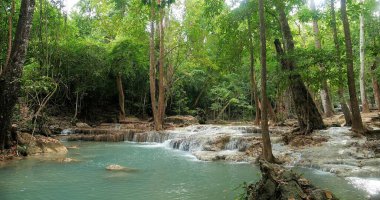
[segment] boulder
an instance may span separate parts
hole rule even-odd
[[[308,180],[304,178],[300,175],[288,170],[283,167],[276,164],[271,164],[265,161],[259,160],[260,168],[262,175],[262,179],[255,184],[248,185],[246,189],[247,200],[269,200],[273,199],[280,200],[300,200],[304,199],[323,200],[338,200],[330,191],[317,188],[311,184]]]
[[[212,138],[203,146],[203,150],[206,151],[219,151],[223,149],[224,149],[225,145],[230,141],[230,136],[226,135],[223,135]]]
[[[106,168],[106,170],[112,171],[116,171],[129,172],[134,172],[138,170],[136,169],[128,168],[120,165],[114,164],[110,164],[112,165],[108,165]]]
[[[198,119],[194,117],[189,115],[188,116],[184,116],[176,115],[178,116],[174,116],[166,117],[165,119],[165,123],[171,123],[177,126],[186,126],[195,124],[199,124],[199,123]]]
[[[57,140],[52,138],[39,135],[35,136],[30,135],[32,134],[26,133],[18,133],[17,135],[18,145],[18,149],[22,155],[31,155],[44,153],[65,154],[67,153],[67,149],[62,143]]]
[[[93,128],[86,123],[78,122],[77,124],[76,122],[76,127],[79,128]]]

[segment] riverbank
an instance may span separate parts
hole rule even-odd
[[[238,123],[218,125],[193,125],[187,126],[180,123],[176,125],[170,125],[168,130],[159,132],[151,131],[149,122],[136,121],[131,123],[119,124],[102,124],[96,127],[81,123],[77,123],[74,127],[62,128],[61,134],[56,137],[61,140],[78,141],[104,141],[113,142],[128,141],[150,147],[177,150],[190,153],[196,159],[202,161],[225,161],[229,163],[255,163],[261,152],[261,132],[260,128],[251,124]],[[290,120],[282,124],[274,124],[270,127],[271,137],[274,155],[282,161],[284,167],[307,168],[334,174],[344,178],[344,180],[365,191],[370,196],[380,194],[380,171],[379,141],[377,136],[362,137],[358,138],[346,127],[340,127],[340,116],[336,116],[328,120],[330,129],[315,131],[308,136],[293,134],[296,125]],[[372,129],[378,129],[378,115],[374,113],[365,118],[366,125]],[[67,157],[54,160],[64,163],[74,161],[80,161],[75,158]],[[69,151],[76,151],[79,146],[69,146]]]

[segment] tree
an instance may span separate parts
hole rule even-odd
[[[158,110],[158,104],[156,96],[156,77],[157,71],[156,64],[155,35],[155,19],[156,15],[155,10],[155,5],[156,7],[155,1],[151,1],[150,4],[150,56],[150,68],[149,72],[150,82],[150,89],[151,103],[153,115],[155,129],[160,131],[163,127],[162,128],[163,123],[160,119],[159,113]]]
[[[379,58],[376,54],[372,67],[371,65],[372,79],[372,81],[373,89],[375,100],[377,107],[378,111],[380,111],[380,85],[375,72],[377,68],[379,63],[380,63],[380,56]]]
[[[263,146],[263,153],[264,159],[268,161],[269,162],[273,162],[275,161],[274,157],[272,153],[271,141],[270,140],[268,124],[268,104],[266,84],[267,80],[266,57],[266,29],[265,25],[264,4],[264,0],[259,0],[259,13],[260,35],[260,52],[261,58],[260,56],[261,70],[261,94],[262,98],[261,115],[261,126]]]
[[[160,11],[159,18],[160,18],[159,25],[159,76],[158,80],[159,82],[159,90],[158,99],[157,120],[158,124],[156,125],[155,126],[156,130],[160,130],[163,129],[164,118],[165,114],[165,98],[166,94],[165,89],[166,89],[165,84],[165,68],[164,70],[165,62],[165,47],[164,43],[165,35],[164,27],[165,7],[164,1],[160,3],[160,0],[158,0],[159,7]]]
[[[342,63],[340,57],[341,57],[340,46],[338,39],[338,35],[336,22],[335,7],[334,2],[335,4],[335,0],[330,0],[331,23],[331,25],[333,33],[333,38],[336,52],[336,56],[338,65],[338,79],[339,83],[338,88],[338,95],[340,104],[345,118],[346,126],[351,126],[352,122],[351,120],[351,116],[349,108],[347,106],[346,99],[345,101],[344,94],[343,76]]]
[[[6,60],[4,66],[7,66],[9,62],[12,50],[12,31],[13,23],[12,21],[15,9],[15,4],[14,0],[12,0],[11,5],[11,11],[8,17],[8,47],[7,51]],[[2,72],[2,67],[0,70],[0,76]]]
[[[362,109],[363,113],[367,113],[370,112],[366,93],[365,78],[365,32],[363,11],[361,11],[359,18],[360,22],[360,46],[359,44],[360,50],[360,78],[359,76],[360,93],[362,105]],[[361,0],[362,5],[364,1],[365,0]],[[363,9],[364,6],[362,6],[362,10]]]
[[[22,0],[20,10],[19,18],[10,58],[9,62],[0,77],[0,149],[2,150],[8,147],[8,134],[13,113],[14,106],[16,105],[21,86],[20,85],[23,65],[25,61],[29,39],[30,32],[31,28],[35,4],[35,0]]]
[[[350,104],[352,116],[352,130],[358,133],[364,133],[365,131],[360,113],[358,101],[356,95],[355,81],[353,62],[353,57],[352,48],[351,37],[349,23],[347,15],[346,6],[346,0],[341,0],[341,17],[343,25],[345,39],[346,55],[347,75],[348,87],[350,98]]]
[[[121,122],[125,121],[126,117],[125,112],[125,96],[123,86],[122,80],[122,76],[120,72],[116,75],[116,83],[118,92],[119,108],[119,121]]]
[[[253,102],[255,102],[256,110],[255,120],[255,124],[258,125],[260,124],[260,112],[259,99],[257,89],[255,74],[254,61],[254,51],[252,31],[250,16],[248,16],[247,24],[248,24],[249,50],[250,60],[250,71],[251,91],[251,103],[253,107]]]
[[[325,116],[329,117],[333,116],[334,112],[332,106],[332,104],[329,90],[328,86],[327,81],[324,77],[322,83],[322,88],[320,92],[323,108]],[[314,0],[311,0],[311,9],[313,12],[313,28],[315,44],[316,49],[321,49],[321,44],[319,31],[318,20],[316,12],[316,8],[315,5]],[[319,63],[320,67],[321,72],[325,71],[325,66],[321,63]]]
[[[297,116],[300,128],[300,131],[306,134],[318,129],[322,129],[325,127],[320,114],[309,92],[306,88],[300,74],[295,71],[296,65],[291,54],[295,51],[294,42],[285,12],[283,2],[276,0],[276,9],[278,13],[279,17],[279,21],[284,40],[284,45],[286,52],[287,56],[285,56],[285,52],[282,48],[280,41],[276,38],[275,43],[276,51],[281,59],[281,63],[283,70],[288,72],[289,85]]]

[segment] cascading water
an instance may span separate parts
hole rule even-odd
[[[349,182],[360,189],[364,188],[359,184],[360,180],[367,180],[368,177],[372,177],[370,191],[366,191],[372,195],[380,192],[380,168],[378,167],[380,163],[380,158],[376,157],[373,151],[361,147],[368,141],[364,138],[360,139],[354,138],[348,128],[342,127],[335,127],[313,133],[313,135],[318,136],[327,137],[328,141],[321,144],[301,147],[292,147],[289,145],[285,145],[281,139],[281,134],[271,134],[272,145],[273,151],[275,156],[285,158],[289,167],[303,167],[312,168],[346,177]],[[139,142],[150,142],[160,143],[167,148],[176,149],[189,152],[200,160],[208,161],[223,160],[237,162],[253,162],[261,152],[261,136],[259,128],[251,126],[233,126],[211,125],[194,125],[187,127],[161,132],[136,133],[130,141]]]
[[[184,151],[188,151],[195,155],[199,160],[219,160],[221,159],[233,161],[253,161],[252,157],[247,154],[246,151],[253,148],[260,143],[260,131],[257,127],[245,126],[228,126],[206,125],[194,125],[184,128],[178,128],[178,129],[161,132],[155,132],[133,133],[127,137],[129,141],[137,142],[158,143],[162,143],[168,148],[176,149]]]

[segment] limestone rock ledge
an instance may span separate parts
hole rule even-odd
[[[17,134],[18,146],[17,148],[20,153],[25,156],[46,153],[62,154],[66,154],[68,151],[66,147],[59,141],[56,139],[39,135],[34,136],[28,133],[25,133],[21,132]]]
[[[247,199],[250,200],[301,200],[305,199],[316,200],[338,200],[330,191],[320,189],[312,185],[309,180],[305,179],[300,175],[279,165],[269,163],[265,161],[260,160],[260,168],[262,175],[262,179],[255,184],[248,185],[246,189]]]

